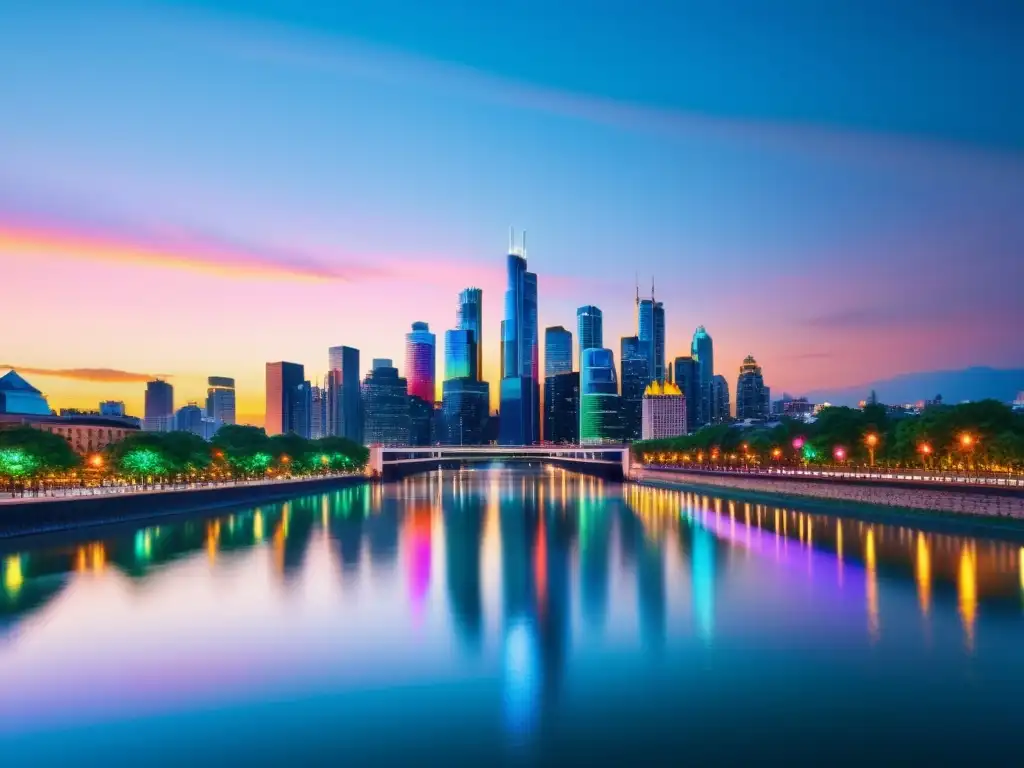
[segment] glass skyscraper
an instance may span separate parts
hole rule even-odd
[[[445,331],[445,380],[465,378],[476,380],[480,378],[479,374],[476,336],[474,331],[467,329],[456,329]]]
[[[501,354],[500,423],[500,442],[505,445],[528,445],[538,443],[540,430],[539,415],[537,280],[536,274],[527,271],[526,259],[513,248],[507,259],[508,288],[505,295],[505,313],[501,328],[502,342]]]
[[[164,432],[172,431],[174,420],[173,395],[173,385],[158,379],[147,383],[145,395],[144,420],[143,424],[145,431]]]
[[[304,383],[304,367],[300,364],[288,362],[266,363],[266,389],[265,430],[268,435],[293,433],[300,434],[303,425],[298,423],[303,411],[297,399],[306,394],[301,390]]]
[[[625,441],[641,440],[642,428],[643,398],[646,387],[651,380],[648,359],[644,354],[641,341],[637,336],[621,338],[620,367],[622,436]]]
[[[731,421],[730,395],[728,383],[724,376],[716,374],[713,378],[710,386],[709,407],[709,415],[712,423],[716,424],[727,423]]]
[[[737,420],[754,419],[767,419],[769,414],[769,396],[763,380],[762,370],[753,357],[748,355],[741,365],[737,383],[736,396],[736,416]]]
[[[470,287],[464,290],[459,295],[459,306],[457,314],[457,330],[472,331],[476,354],[476,371],[475,378],[483,379],[482,312],[482,289]],[[446,373],[446,378],[452,377]]]
[[[637,314],[638,328],[638,337],[643,355],[648,361],[651,379],[663,382],[666,374],[665,365],[665,317],[663,304],[652,299],[638,300]]]
[[[579,442],[579,433],[580,373],[572,371],[546,377],[545,381],[544,424],[544,441],[559,444],[575,444]]]
[[[580,443],[584,445],[607,444],[622,443],[622,430],[620,410],[620,401],[613,351],[603,348],[589,348],[584,351],[580,376]]]
[[[409,394],[417,396],[427,402],[432,403],[436,400],[435,372],[436,358],[436,336],[429,331],[429,325],[424,322],[413,322],[411,332],[406,334],[405,367],[408,382]]]
[[[328,349],[328,372],[325,384],[326,394],[326,422],[323,426],[325,436],[340,436],[361,444],[363,440],[363,420],[360,375],[360,353],[358,349],[345,346],[335,346]]]
[[[214,420],[219,424],[227,424],[232,425],[236,423],[236,407],[235,382],[233,378],[216,376],[210,376],[208,380],[208,386],[205,411],[206,417]]]
[[[444,434],[440,436],[440,442],[449,445],[478,445],[484,443],[484,434],[489,416],[489,383],[468,378],[447,379],[443,384],[443,398],[442,402]]]
[[[429,403],[416,396],[409,395],[409,415],[410,423],[409,446],[428,446],[434,442],[433,429],[433,423],[435,415],[435,408],[434,403]]]
[[[561,326],[553,326],[545,329],[545,378],[565,373],[572,372],[573,368],[572,356],[573,352],[572,346],[573,340],[572,332]]]
[[[709,424],[711,420],[710,409],[711,385],[714,374],[713,341],[702,324],[695,330],[691,347],[691,354],[698,367],[698,379],[700,388],[698,396],[698,405],[695,425],[699,427]]]
[[[580,370],[582,373],[582,366],[583,354],[586,349],[603,347],[603,318],[601,310],[597,306],[588,305],[577,308],[577,330],[579,349]]]
[[[686,401],[686,434],[692,433],[696,429],[700,395],[699,367],[696,361],[690,356],[675,357],[674,370],[675,383],[681,391]]]
[[[403,446],[408,444],[410,433],[410,411],[407,380],[399,376],[390,359],[374,359],[373,368],[367,375],[363,383],[363,396],[365,419],[364,426],[366,445]]]

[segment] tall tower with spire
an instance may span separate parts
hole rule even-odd
[[[642,353],[648,361],[648,370],[652,381],[664,382],[666,373],[665,360],[665,317],[663,304],[655,300],[655,284],[652,276],[651,299],[640,299],[637,283],[637,335]]]
[[[502,380],[500,386],[500,443],[507,445],[531,445],[540,440],[538,318],[537,274],[527,271],[525,252],[525,231],[518,250],[515,245],[514,230],[510,230],[510,243],[507,265],[508,286],[505,296],[504,318],[501,327]]]

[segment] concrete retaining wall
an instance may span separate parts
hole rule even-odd
[[[6,502],[0,505],[0,538],[29,535],[130,521],[139,521],[211,510],[221,510],[321,493],[368,482],[366,478],[357,475],[315,479],[185,490],[172,490],[89,497],[65,497]]]
[[[989,489],[982,487],[966,487],[962,489],[936,489],[911,486],[877,485],[836,481],[807,480],[782,476],[750,476],[680,471],[666,471],[634,470],[634,479],[640,482],[647,480],[665,482],[693,488],[716,488],[852,503],[921,511],[936,511],[944,513],[980,517],[1024,520],[1024,494],[1006,489]]]

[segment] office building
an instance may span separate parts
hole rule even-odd
[[[326,419],[324,427],[324,436],[333,436],[344,437],[359,444],[363,444],[363,413],[360,376],[360,353],[358,349],[346,346],[333,346],[328,349],[328,371],[324,387]]]
[[[648,359],[645,354],[639,336],[621,338],[620,357],[621,414],[623,438],[627,443],[641,439],[642,431],[642,405],[645,390],[651,379]]]
[[[676,357],[673,368],[674,382],[682,393],[686,401],[686,435],[694,432],[697,428],[696,419],[698,414],[700,386],[699,377],[699,367],[696,361],[690,356]]]
[[[711,385],[714,373],[713,341],[702,324],[695,331],[691,346],[691,356],[696,361],[698,368],[699,395],[697,405],[695,423],[697,427],[705,426],[711,422],[710,407]]]
[[[205,407],[205,416],[221,423],[231,425],[236,424],[236,396],[234,379],[229,377],[211,376],[208,380],[208,386]]]
[[[479,445],[484,443],[485,434],[488,418],[490,392],[488,383],[464,377],[446,380],[443,384],[442,417],[442,432],[440,442],[447,445]]]
[[[20,414],[0,412],[0,430],[29,427],[54,434],[64,439],[75,452],[86,457],[100,451],[109,445],[118,443],[133,434],[137,434],[140,428],[138,421],[125,417],[102,417],[97,414],[60,416],[49,414]]]
[[[99,415],[106,417],[126,418],[126,409],[124,401],[116,401],[108,400],[99,403]]]
[[[408,444],[410,433],[409,393],[406,379],[399,376],[390,359],[374,359],[373,368],[367,375],[363,382],[362,393],[364,408],[364,436],[366,445],[403,446]]]
[[[580,420],[579,412],[580,398],[580,373],[572,371],[546,377],[545,382],[544,415],[544,441],[557,444],[578,444]]]
[[[582,373],[582,364],[583,354],[586,349],[603,347],[603,316],[601,311],[597,306],[588,305],[577,308],[577,332],[579,348],[578,356],[579,364],[579,369]]]
[[[445,332],[445,380],[466,378],[476,380],[480,379],[478,366],[477,349],[474,331],[467,329],[453,329]]]
[[[686,403],[684,395],[678,386],[672,383],[654,381],[646,388],[643,398],[643,440],[655,440],[676,437],[686,434]]]
[[[172,431],[174,424],[173,389],[172,385],[160,379],[147,382],[144,411],[144,430],[155,432],[165,432]]]
[[[202,422],[204,415],[203,410],[194,402],[190,402],[175,412],[174,429],[177,431],[189,432],[203,437],[203,431]]]
[[[326,387],[313,385],[310,394],[310,439],[320,439],[327,436],[328,415],[327,410],[328,399]]]
[[[603,348],[589,348],[584,351],[580,376],[580,443],[584,445],[617,444],[622,443],[622,429],[618,388],[613,351]]]
[[[573,371],[573,351],[572,347],[573,339],[572,332],[561,326],[553,326],[545,329],[545,378]]]
[[[294,433],[301,437],[308,439],[311,437],[312,413],[312,393],[313,387],[309,381],[303,381],[296,388],[292,405],[292,420]]]
[[[436,442],[435,435],[435,407],[434,403],[429,403],[414,395],[409,395],[409,404],[410,433],[408,445],[413,446],[428,446]]]
[[[665,316],[663,304],[654,300],[654,287],[652,282],[652,295],[650,299],[640,299],[637,291],[637,335],[643,356],[647,358],[651,379],[664,382],[666,377],[665,356]]]
[[[500,442],[505,445],[533,445],[540,439],[538,333],[537,306],[537,275],[527,271],[524,236],[523,246],[517,250],[512,239],[507,260],[507,288],[505,296],[505,310],[501,328],[500,437]]]
[[[737,383],[736,396],[736,419],[768,419],[768,398],[770,394],[764,385],[762,370],[753,357],[748,355],[741,364]]]
[[[45,416],[52,414],[51,409],[46,399],[40,391],[26,381],[15,370],[11,370],[0,379],[0,414],[34,415]]]
[[[436,359],[436,336],[429,331],[429,325],[424,322],[413,322],[411,331],[406,334],[405,361],[405,370],[408,383],[409,394],[417,396],[427,402],[434,402],[436,397],[435,373]]]
[[[483,354],[482,331],[483,327],[482,312],[482,289],[470,287],[464,290],[459,295],[459,306],[457,314],[457,329],[472,332],[476,355],[476,378],[483,379]]]
[[[724,376],[716,374],[712,379],[709,398],[709,413],[710,423],[715,424],[729,423],[731,419],[731,410],[729,386]]]
[[[274,362],[266,364],[266,388],[265,431],[269,435],[293,433],[299,434],[303,425],[296,423],[296,417],[302,412],[296,401],[303,394],[302,387],[304,381],[304,367],[300,364],[288,362]]]

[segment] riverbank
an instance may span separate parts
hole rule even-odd
[[[21,500],[7,500],[0,507],[0,538],[18,537],[126,522],[134,522],[277,501],[365,484],[369,479],[359,475],[334,476],[208,487],[149,490],[91,496],[32,497]]]
[[[831,505],[835,508],[866,505],[878,508],[911,513],[919,517],[934,513],[946,518],[959,518],[969,521],[1001,522],[1020,530],[1024,527],[1024,494],[1017,489],[974,487],[938,488],[913,485],[875,484],[777,476],[729,474],[707,472],[634,470],[633,479],[642,484],[661,485],[683,489],[723,492],[740,495],[746,498],[777,503],[783,499],[806,505],[808,501]]]

